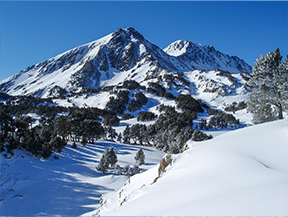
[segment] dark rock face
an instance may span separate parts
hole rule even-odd
[[[55,85],[54,87],[50,89],[49,94],[49,96],[59,97],[63,97],[69,92],[63,88],[59,87],[61,86]]]
[[[130,69],[132,67],[134,67],[138,58],[137,55],[138,47],[134,44],[131,42],[124,48],[126,48],[121,54],[117,67],[118,70],[122,71],[126,71]]]
[[[81,70],[78,71],[72,75],[70,76],[71,80],[69,81],[71,85],[70,91],[71,90],[73,91],[76,87],[80,87],[90,89],[94,87],[97,87],[99,84],[101,74],[98,70],[96,66],[95,61],[94,59],[91,60],[85,63]]]
[[[109,69],[109,65],[107,56],[105,55],[102,62],[100,66],[100,70],[103,71],[108,71]]]

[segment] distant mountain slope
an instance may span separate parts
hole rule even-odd
[[[87,44],[80,46],[58,55],[55,57],[29,67],[13,76],[0,82],[0,91],[6,93],[13,95],[23,95],[32,94],[39,97],[59,96],[59,94],[63,94],[71,92],[77,92],[83,89],[94,89],[111,85],[116,85],[126,80],[135,80],[138,82],[142,82],[157,78],[161,75],[189,71],[197,69],[206,70],[211,70],[216,69],[228,71],[235,73],[243,72],[251,73],[251,67],[242,60],[236,57],[231,57],[220,52],[209,46],[201,46],[190,42],[182,41],[175,42],[163,50],[148,41],[138,32],[131,27],[126,29],[120,29],[102,38]]]
[[[281,120],[242,129],[221,135],[211,140],[199,143],[191,141],[188,145],[189,149],[182,154],[172,156],[173,160],[171,165],[166,168],[166,172],[155,182],[155,179],[158,175],[158,165],[145,172],[134,176],[121,188],[102,197],[102,204],[97,213],[101,216],[140,216],[152,216],[156,215],[167,216],[272,216],[288,216],[287,206],[288,202],[288,171],[287,167],[288,161],[287,138],[287,120]]]

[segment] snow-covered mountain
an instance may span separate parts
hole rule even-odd
[[[111,85],[117,85],[125,80],[135,80],[140,83],[157,78],[161,75],[188,72],[196,69],[205,70],[228,71],[231,73],[241,73],[239,72],[251,73],[251,67],[242,60],[237,57],[231,57],[216,50],[211,46],[205,46],[185,41],[178,41],[173,43],[163,50],[148,41],[138,32],[131,27],[126,29],[120,29],[102,38],[87,44],[80,46],[58,55],[55,57],[29,67],[21,71],[15,75],[0,82],[0,91],[13,95],[23,95],[32,94],[36,96],[43,97],[56,96],[70,92],[77,92],[83,89],[94,89]]]
[[[213,46],[201,45],[203,44],[198,44],[183,40],[178,40],[166,47],[164,50],[169,55],[177,57],[178,61],[185,65],[185,68],[191,70],[196,69],[209,70],[218,69],[234,73],[241,72],[251,72],[251,66],[241,59],[235,56],[231,56],[224,54],[217,50]]]

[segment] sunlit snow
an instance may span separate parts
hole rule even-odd
[[[205,142],[189,142],[189,149],[180,155],[175,155],[172,164],[157,182],[152,183],[157,175],[157,166],[142,174],[136,175],[131,178],[130,182],[116,192],[112,192],[106,195],[102,206],[98,214],[102,215],[139,216],[153,216],[157,215],[166,216],[176,216],[180,215],[191,216],[276,216],[288,216],[288,155],[287,120],[282,120],[250,127],[227,133]]]

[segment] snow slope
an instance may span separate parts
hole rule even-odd
[[[139,149],[139,146],[126,145],[105,141],[98,141],[94,145],[88,144],[84,147],[78,143],[77,149],[73,149],[69,144],[61,153],[55,153],[59,158],[58,160],[53,158],[55,154],[47,160],[41,160],[38,158],[32,157],[30,153],[22,150],[17,150],[14,155],[9,159],[4,157],[5,152],[0,154],[1,163],[0,192],[0,216],[31,216],[46,215],[75,216],[86,215],[91,216],[99,206],[99,199],[102,194],[121,187],[127,180],[130,176],[120,175],[116,175],[109,172],[104,175],[101,173],[97,172],[95,168],[104,152],[106,147],[113,148],[118,158],[118,163],[122,168],[127,164],[131,166],[135,163],[134,157]],[[162,152],[152,149],[142,147],[146,158],[146,165],[140,166],[141,169],[147,169],[159,162],[163,155]]]
[[[157,215],[168,216],[184,215],[189,216],[249,216],[288,216],[288,210],[288,139],[287,135],[288,129],[287,119],[277,121],[250,127],[223,134],[211,140],[200,142],[188,142],[189,149],[183,153],[174,157],[172,165],[167,167],[165,172],[154,184],[153,181],[158,174],[156,166],[141,174],[133,176],[126,185],[117,191],[109,193],[103,197],[102,205],[97,213],[101,215],[134,216],[153,216]]]

